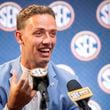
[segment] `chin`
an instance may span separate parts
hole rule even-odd
[[[46,64],[50,61],[47,59],[42,61],[45,65]]]
[[[40,61],[39,62],[39,66],[44,68],[45,67],[46,67],[49,61],[49,59],[44,59]]]
[[[49,62],[50,58],[51,57],[44,57],[40,59],[42,60],[40,61]]]

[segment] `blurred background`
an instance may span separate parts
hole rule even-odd
[[[78,75],[79,79],[84,87],[88,86],[93,92],[93,96],[89,102],[89,104],[92,108],[92,110],[109,110],[110,108],[110,103],[109,105],[110,99],[110,0],[60,0],[62,1],[56,0],[0,0],[0,64],[2,64],[6,62],[19,56],[20,54],[20,50],[15,38],[16,20],[16,14],[23,8],[31,4],[37,4],[46,5],[52,8],[54,11],[56,15],[56,20],[58,29],[57,38],[57,44],[54,51],[52,58],[52,59],[56,64],[59,67],[65,69],[65,70],[70,72],[70,73]]]

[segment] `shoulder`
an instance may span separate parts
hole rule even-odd
[[[11,60],[0,65],[0,71],[1,73],[6,71],[10,70],[10,69],[12,66],[14,62],[16,62],[17,59],[12,59],[14,60]]]
[[[68,81],[74,79],[78,80],[78,76],[75,74],[73,74],[65,69],[66,68],[61,68],[56,65],[56,64],[51,61],[50,63],[51,67],[53,70],[54,73],[55,71],[56,77],[58,77],[63,80],[64,78],[67,83]]]
[[[18,57],[17,59],[11,60],[1,65],[0,66],[0,85],[2,81],[3,82],[7,80],[10,76],[11,75],[10,72],[12,68],[15,63],[16,61],[17,63]]]
[[[5,73],[5,72],[10,70],[11,66],[11,61],[9,61],[1,65],[0,66],[0,73],[1,75]]]

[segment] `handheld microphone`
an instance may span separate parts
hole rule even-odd
[[[37,68],[38,69],[34,69],[31,74],[33,83],[33,90],[37,90],[38,92],[38,86],[40,83],[41,82],[45,82],[45,87],[48,87],[49,83],[47,72],[47,69]]]
[[[34,69],[31,74],[33,82],[33,90],[35,90],[40,91],[40,92],[42,96],[40,103],[40,110],[46,110],[47,108],[47,103],[49,100],[48,95],[47,88],[49,84],[48,76],[47,73],[47,69],[37,68],[38,69]]]
[[[70,99],[74,102],[75,101],[78,105],[80,109],[81,107],[81,110],[92,110],[88,105],[88,101],[93,94],[91,90],[87,87],[86,88],[82,88],[82,86],[75,80],[70,80],[67,84],[68,91],[68,95]]]
[[[47,87],[45,83],[46,82],[41,81],[38,85],[38,89],[40,92],[42,96],[40,106],[40,110],[46,110],[47,108],[47,103],[49,100],[48,96]]]

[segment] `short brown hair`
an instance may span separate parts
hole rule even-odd
[[[55,14],[51,8],[47,6],[40,5],[36,5],[35,4],[31,5],[21,10],[17,16],[17,29],[19,30],[24,28],[25,26],[25,21],[31,17],[32,16],[38,14],[47,14],[52,15],[55,19]]]

